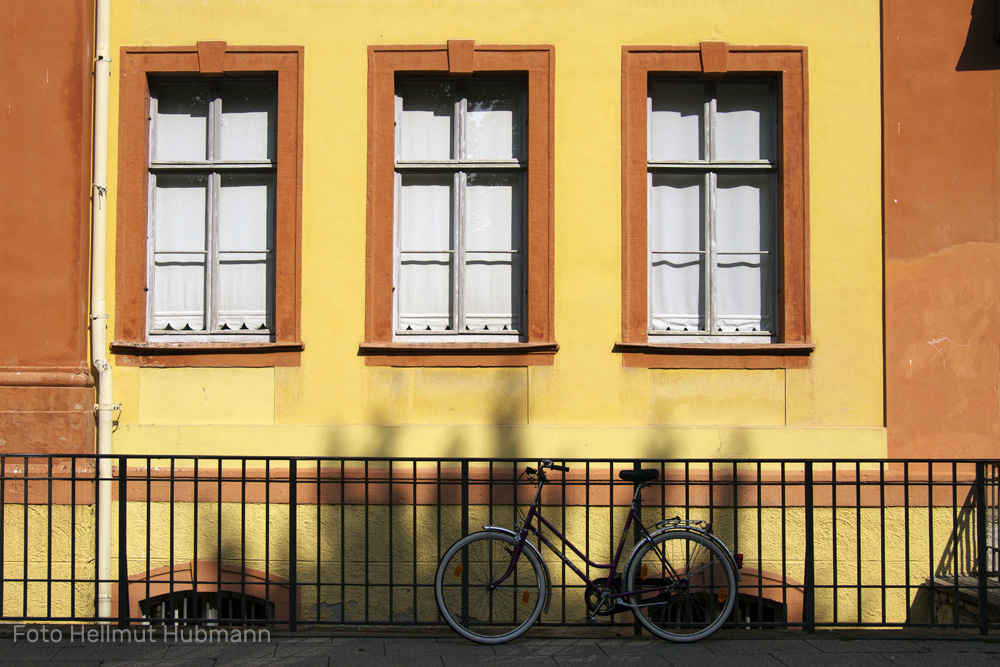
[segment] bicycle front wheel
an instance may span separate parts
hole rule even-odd
[[[664,639],[677,642],[694,642],[709,636],[721,627],[731,614],[737,596],[736,575],[729,559],[714,541],[698,533],[679,530],[660,533],[639,547],[626,567],[626,590],[634,593],[629,599],[639,620],[650,632]]]
[[[469,640],[486,644],[496,644],[512,640],[527,631],[540,615],[546,594],[545,579],[542,564],[534,552],[527,547],[523,548],[509,576],[498,584],[498,580],[508,571],[518,542],[514,537],[500,532],[487,531],[472,534],[456,542],[445,554],[438,567],[435,579],[435,590],[438,606],[446,622],[458,633]]]

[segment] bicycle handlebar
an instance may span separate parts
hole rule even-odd
[[[539,470],[530,467],[526,467],[526,472],[530,475],[535,475],[546,469],[550,469],[568,473],[569,467],[555,464],[550,460],[546,459],[539,462]]]

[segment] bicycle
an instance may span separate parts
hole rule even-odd
[[[656,469],[620,470],[619,477],[635,486],[634,497],[613,560],[607,564],[594,563],[539,513],[539,503],[549,470],[568,472],[568,468],[543,459],[537,470],[528,466],[523,473],[538,486],[525,518],[515,522],[514,530],[490,525],[457,541],[444,555],[435,574],[435,595],[443,618],[458,634],[476,643],[497,644],[515,639],[527,631],[548,606],[552,588],[548,568],[537,546],[527,539],[533,534],[584,581],[588,619],[631,611],[652,634],[677,643],[698,641],[716,632],[727,621],[735,605],[741,559],[712,534],[708,523],[700,520],[665,519],[647,530],[640,517],[641,491],[659,477]],[[608,571],[608,576],[592,580],[542,533],[543,526],[590,567]],[[639,535],[621,576],[619,567],[628,532],[635,523]]]

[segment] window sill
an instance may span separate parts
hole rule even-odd
[[[301,342],[264,343],[156,343],[115,341],[110,346],[111,352],[116,355],[116,362],[123,366],[158,367],[284,367],[299,366],[301,353],[305,345]]]
[[[422,367],[510,367],[544,365],[552,365],[559,345],[554,342],[535,343],[458,343],[452,344],[430,343],[362,343],[359,348],[359,355],[364,357],[367,366]]]
[[[627,367],[677,369],[774,369],[807,368],[810,364],[810,356],[816,346],[810,343],[741,344],[660,344],[617,342],[613,351],[622,354],[623,365]]]

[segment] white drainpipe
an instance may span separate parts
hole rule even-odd
[[[111,368],[107,360],[107,325],[106,292],[108,179],[107,172],[108,155],[110,59],[110,0],[96,0],[96,16],[94,80],[92,228],[91,269],[91,359],[96,373],[97,403],[95,407],[97,423],[97,454],[108,455],[112,452],[111,440],[113,417]],[[98,616],[102,619],[112,618],[111,577],[111,517],[112,461],[103,457],[98,464],[99,479],[98,486],[98,575],[101,582],[98,588]]]

